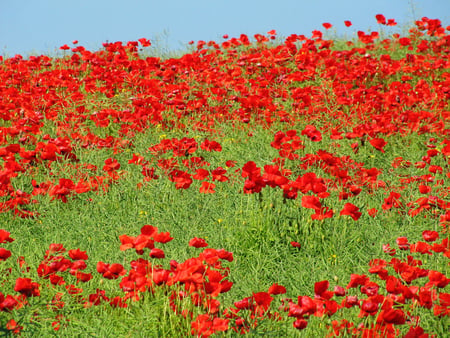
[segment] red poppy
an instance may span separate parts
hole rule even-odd
[[[228,329],[229,320],[220,318],[207,314],[199,314],[196,318],[191,324],[191,335],[199,337],[208,337],[217,332],[227,331]]]
[[[402,206],[402,204],[400,200],[401,196],[401,194],[393,191],[391,191],[389,196],[388,197],[384,199],[384,204],[383,202],[382,209],[384,210],[388,210],[392,208],[392,207],[397,208],[403,207]]]
[[[276,283],[274,283],[270,288],[269,286],[268,294],[272,295],[285,294],[286,292],[286,288],[283,286]]]
[[[334,294],[337,296],[342,297],[346,295],[346,289],[341,286],[335,286],[334,289]]]
[[[10,232],[7,231],[3,229],[0,229],[0,243],[2,243],[11,242],[15,240],[10,237]]]
[[[378,210],[374,208],[370,208],[372,209],[368,209],[367,211],[369,215],[369,216],[374,217],[375,217],[378,212]]]
[[[348,20],[345,20],[344,23],[346,27],[350,27],[352,24],[352,22]]]
[[[302,330],[306,328],[308,323],[307,320],[303,319],[297,319],[297,320],[293,322],[294,329],[295,328],[299,330]]]
[[[160,258],[165,258],[165,254],[163,250],[158,248],[154,248],[150,250],[149,256],[152,258],[157,258],[162,259]]]
[[[20,293],[28,297],[40,296],[39,285],[38,283],[34,282],[29,278],[17,278],[16,281],[14,289],[15,291]]]
[[[384,15],[380,14],[378,14],[375,16],[378,23],[384,25],[386,24],[386,17],[385,19]]]
[[[447,286],[450,282],[450,279],[448,278],[442,273],[438,271],[430,270],[428,273],[429,282],[424,286],[428,287],[431,286],[435,286],[439,288],[443,288]]]
[[[323,280],[325,281],[317,282],[315,283],[314,288],[314,292],[316,297],[322,298],[328,300],[333,297],[334,293],[331,291],[327,291],[329,286],[329,281],[327,280]]]
[[[347,215],[351,217],[356,221],[357,220],[361,217],[362,213],[360,212],[358,207],[350,203],[346,203],[344,206],[344,207],[340,213],[340,215]]]
[[[310,208],[316,210],[320,210],[322,207],[322,205],[318,197],[314,196],[311,196],[305,195],[303,196],[302,197],[302,201],[301,203],[303,208]]]
[[[23,326],[19,325],[18,324],[14,319],[10,319],[6,324],[6,329],[13,332],[14,334],[19,335],[21,334],[19,333],[23,330]]]
[[[396,254],[396,250],[393,248],[391,248],[389,244],[385,244],[382,246],[383,252],[384,252],[390,255],[390,256],[394,256]]]
[[[225,182],[229,180],[227,176],[223,175],[227,173],[227,172],[224,168],[220,167],[217,168],[211,171],[211,175],[213,179],[213,181]]]
[[[329,29],[332,27],[332,24],[328,23],[323,23],[322,26],[326,29],[328,30]]]
[[[387,24],[385,25],[390,26],[395,26],[397,25],[397,21],[396,23],[395,19],[388,19]]]
[[[260,176],[261,170],[261,168],[257,167],[254,161],[248,161],[242,168],[242,174],[241,174],[243,178],[249,177],[250,178],[257,176]]]
[[[270,306],[270,305],[274,298],[270,296],[271,295],[267,292],[256,292],[258,293],[253,293],[252,298],[256,304],[257,309],[261,312],[259,313],[262,314],[268,310]]]
[[[77,280],[82,282],[86,282],[90,281],[93,277],[91,273],[86,273],[79,271],[75,271],[77,272],[72,273],[77,279]]]
[[[201,168],[199,168],[196,170],[196,174],[191,177],[197,180],[202,180],[206,179],[209,175],[209,171],[205,169]]]
[[[415,243],[410,245],[410,251],[411,253],[418,252],[422,254],[427,254],[432,255],[431,251],[430,253],[431,245],[425,242],[424,242],[419,241]]]
[[[360,285],[365,285],[369,280],[369,278],[365,275],[351,274],[350,281],[346,288],[348,289],[350,288],[354,288]]]
[[[384,148],[387,143],[384,139],[380,138],[374,138],[370,140],[370,144],[376,149],[384,153],[385,152],[383,148]]]
[[[211,151],[215,151],[219,152],[222,151],[222,146],[216,141],[210,141],[207,139],[205,139],[200,146],[203,150],[211,152]]]
[[[141,38],[137,40],[141,43],[142,47],[147,47],[151,46],[151,44],[150,40],[149,40],[145,38]]]
[[[167,243],[173,240],[173,237],[171,237],[169,232],[161,232],[153,235],[153,238],[155,242],[162,243],[162,244]]]
[[[87,260],[88,258],[86,251],[82,251],[79,249],[75,249],[77,250],[69,250],[68,253],[69,257],[73,260]]]
[[[121,166],[120,163],[118,163],[117,159],[116,159],[109,158],[104,161],[105,165],[103,166],[103,170],[107,172],[111,172],[120,169]]]
[[[401,325],[405,324],[406,320],[406,316],[404,312],[400,309],[396,309],[390,308],[386,310],[383,310],[380,314],[380,316],[385,323],[393,324],[397,325]]]
[[[422,236],[425,241],[430,242],[436,241],[439,237],[439,233],[436,231],[426,230],[422,232]]]
[[[199,189],[200,193],[215,193],[215,184],[211,182],[203,181],[200,188]]]
[[[409,250],[410,246],[410,242],[409,244],[408,241],[407,237],[398,237],[396,240],[396,242],[400,250]]]
[[[11,256],[11,252],[9,250],[2,248],[0,248],[0,261],[3,261],[7,259]]]
[[[297,248],[301,248],[301,244],[297,242],[293,241],[290,242],[290,243],[293,247]]]
[[[202,238],[193,237],[189,242],[189,246],[196,247],[194,248],[199,248],[208,246],[207,242]]]
[[[97,264],[97,272],[99,272],[104,278],[109,279],[117,279],[117,278],[126,274],[126,271],[122,265],[117,263],[109,264],[99,261]]]
[[[404,46],[408,46],[411,45],[411,40],[409,38],[403,37],[399,39],[399,41],[400,45]]]
[[[322,220],[326,218],[332,218],[334,213],[335,212],[331,209],[327,207],[323,207],[320,209],[316,209],[315,213],[311,215],[311,218],[314,220]]]
[[[301,135],[306,135],[310,140],[314,142],[318,142],[322,140],[322,135],[320,131],[313,125],[306,125],[302,132],[301,131]]]

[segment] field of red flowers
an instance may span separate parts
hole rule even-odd
[[[134,335],[140,330],[149,336],[197,336],[251,334],[376,337],[444,337],[450,330],[449,258],[450,194],[450,27],[443,27],[438,19],[421,18],[406,34],[388,33],[396,21],[377,15],[380,32],[359,32],[352,42],[325,38],[332,25],[323,23],[324,31],[313,31],[311,37],[294,34],[281,41],[274,30],[254,37],[224,38],[222,42],[199,42],[179,58],[164,59],[148,55],[152,43],[148,40],[107,43],[94,53],[73,42],[73,47],[64,44],[60,56],[0,57],[0,271],[0,330],[6,334],[24,335],[110,333]]]

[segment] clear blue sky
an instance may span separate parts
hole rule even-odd
[[[393,18],[400,24],[410,23],[415,19],[425,16],[434,19],[439,18],[445,26],[450,25],[450,0],[270,0],[170,0],[166,1],[138,0],[0,0],[0,54],[12,56],[18,54],[26,55],[40,53],[53,53],[60,46],[79,39],[79,44],[91,50],[95,50],[101,47],[102,42],[126,41],[135,40],[144,37],[152,40],[159,37],[161,46],[173,49],[180,49],[191,40],[220,41],[223,34],[227,34],[231,37],[238,37],[242,33],[252,36],[256,33],[264,34],[274,28],[281,36],[286,37],[294,33],[310,36],[313,29],[323,30],[322,23],[329,22],[335,26],[331,29],[351,37],[358,30],[379,30],[374,16],[381,13],[387,18]],[[353,26],[345,29],[344,20],[353,21]]]

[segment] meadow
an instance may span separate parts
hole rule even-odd
[[[193,43],[178,57],[159,57],[150,40],[105,43],[98,51],[90,51],[74,42],[63,46],[58,56],[0,57],[0,332],[4,335],[32,336],[209,337],[257,336],[290,337],[446,337],[450,327],[449,258],[450,198],[450,27],[443,27],[438,19],[423,18],[403,33],[395,29],[395,20],[376,15],[379,31],[361,32],[349,41],[329,38],[332,25],[325,23],[309,37],[295,34],[282,39],[274,32]]]

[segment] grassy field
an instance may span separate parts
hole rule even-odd
[[[179,58],[159,58],[152,55],[150,41],[106,43],[99,51],[89,51],[81,46],[62,46],[61,55],[0,58],[0,244],[0,330],[4,335],[41,336],[121,336],[128,337],[237,336],[282,336],[445,337],[450,329],[449,259],[450,189],[450,90],[450,32],[436,20],[423,18],[404,35],[389,33],[391,22],[377,15],[382,34],[359,32],[353,41],[330,40],[325,32],[314,31],[311,38],[294,34],[282,40],[274,33],[206,42],[200,41]]]

